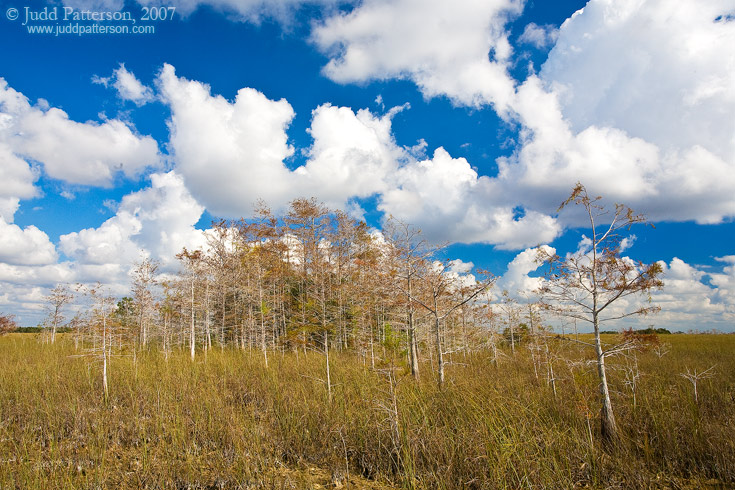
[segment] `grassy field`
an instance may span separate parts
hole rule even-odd
[[[324,358],[320,355],[273,354],[266,369],[258,352],[215,349],[191,362],[186,352],[176,352],[167,360],[157,352],[113,358],[110,367],[110,399],[103,402],[99,363],[76,355],[71,339],[63,338],[55,344],[42,344],[34,334],[13,334],[0,338],[0,488],[371,488],[735,488],[735,335],[662,335],[671,350],[661,357],[652,350],[610,360],[613,401],[623,441],[618,449],[604,449],[597,439],[597,387],[594,366],[586,362],[590,353],[575,344],[554,340],[535,366],[529,348],[519,348],[514,356],[506,349],[496,365],[488,353],[455,356],[448,370],[446,387],[438,389],[429,363],[422,364],[422,380],[416,384],[397,360],[384,362],[372,371],[357,355],[334,353],[331,362],[334,396],[330,405],[323,382]],[[714,376],[699,380],[696,403],[692,383],[680,374],[711,368]],[[556,397],[547,378],[549,359],[556,378]]]

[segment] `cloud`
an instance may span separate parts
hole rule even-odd
[[[398,170],[395,177],[395,187],[386,191],[379,199],[379,209],[421,229],[426,237],[435,242],[485,243],[494,244],[503,249],[513,249],[553,240],[561,230],[553,218],[528,209],[521,215],[515,207],[518,198],[508,201],[499,201],[497,197],[500,193],[495,181],[485,176],[479,176],[464,158],[453,158],[442,148],[438,148],[431,159],[409,163]]]
[[[519,205],[540,215],[551,214],[577,181],[582,181],[591,191],[644,212],[653,220],[695,220],[700,223],[718,223],[735,214],[735,117],[735,52],[728,47],[735,44],[735,23],[722,20],[731,8],[726,0],[680,2],[673,8],[663,0],[592,0],[558,29],[528,24],[518,41],[547,46],[556,41],[540,72],[517,85],[506,72],[513,60],[504,25],[522,8],[515,2],[458,3],[374,0],[365,2],[351,11],[335,14],[314,28],[311,39],[330,59],[323,72],[338,83],[359,83],[372,80],[409,79],[416,83],[426,97],[447,96],[457,104],[480,107],[490,104],[502,118],[521,124],[517,150],[499,161],[500,173],[487,184],[494,189],[494,204]]]
[[[716,302],[725,305],[732,319],[735,320],[735,254],[722,257],[716,257],[715,260],[727,264],[720,273],[709,273],[710,281],[713,286],[717,287],[718,293],[715,299]]]
[[[321,106],[314,111],[309,133],[314,138],[314,142],[308,153],[308,162],[294,172],[296,176],[302,177],[295,185],[305,196],[312,192],[323,200],[333,206],[343,206],[350,199],[356,197],[363,198],[384,192],[390,188],[392,177],[401,163],[406,161],[409,157],[405,150],[396,145],[392,132],[391,119],[401,108],[397,108],[382,116],[377,116],[364,109],[354,112],[349,108],[326,105]]]
[[[422,154],[425,144],[419,144],[419,151],[398,147],[392,134],[391,119],[400,108],[396,108],[381,116],[362,110],[323,105],[313,111],[310,131],[315,143],[306,151],[307,163],[292,171],[283,163],[295,152],[288,142],[286,131],[293,117],[293,110],[286,100],[272,101],[254,89],[242,88],[233,102],[212,93],[206,84],[177,77],[172,66],[166,64],[159,77],[159,86],[165,101],[171,108],[171,149],[176,168],[195,198],[215,215],[233,218],[252,215],[252,205],[261,198],[277,210],[283,210],[293,198],[314,196],[333,207],[350,208],[356,198],[377,197],[379,209],[420,227],[431,240],[493,243],[505,248],[516,248],[554,239],[560,230],[554,219],[531,210],[517,213],[518,196],[509,201],[498,201],[499,190],[490,178],[478,175],[464,158],[453,159],[443,148],[438,148],[431,159],[418,160],[413,154]]]
[[[522,127],[519,149],[509,158],[501,159],[499,178],[509,192],[532,196],[524,202],[539,211],[551,212],[563,189],[569,189],[579,179],[595,194],[601,194],[613,201],[623,202],[645,213],[653,220],[695,220],[701,223],[717,223],[735,214],[735,141],[735,53],[728,47],[735,43],[735,23],[713,21],[726,10],[727,2],[678,2],[674,7],[660,0],[638,1],[591,0],[583,10],[576,13],[561,26],[558,39],[538,77],[533,75],[519,86],[512,107]]]
[[[543,281],[543,277],[532,277],[528,274],[535,272],[544,265],[537,260],[538,252],[536,248],[527,248],[521,252],[508,264],[506,272],[500,277],[496,283],[496,289],[499,291],[507,290],[512,297],[532,297],[534,293],[541,287]],[[554,248],[547,245],[541,245],[547,254],[552,255],[557,252]]]
[[[714,328],[731,331],[735,317],[735,303],[731,298],[733,274],[732,268],[726,267],[722,273],[710,274],[689,264],[678,258],[674,258],[670,263],[660,262],[664,271],[663,277],[664,285],[663,291],[654,293],[652,297],[653,303],[661,306],[661,312],[640,323],[652,323],[684,331],[692,329],[703,330]],[[708,275],[712,277],[711,286],[704,283]]]
[[[732,8],[732,1],[716,0],[707,2],[681,1],[673,5],[665,0],[631,1],[591,0],[584,9],[562,24],[559,37],[539,75],[559,93],[563,112],[573,131],[578,132],[589,126],[602,124],[619,129],[663,148],[688,148],[699,145],[721,158],[731,158],[735,153],[733,110],[735,106],[735,54],[729,47],[735,43],[735,25],[731,22],[714,22],[715,18]]]
[[[553,45],[558,37],[558,30],[555,26],[548,24],[540,26],[532,22],[527,24],[518,40],[521,43],[531,44],[532,45],[539,49],[543,49]]]
[[[23,228],[6,222],[4,218],[0,217],[0,262],[12,265],[45,265],[56,262],[57,258],[56,250],[46,234],[33,225]]]
[[[470,273],[473,269],[475,265],[471,262],[465,262],[460,259],[454,259],[449,262],[449,266],[448,271],[453,273],[460,274],[465,274]]]
[[[39,194],[38,189],[33,185],[37,178],[37,174],[28,163],[14,154],[9,146],[0,140],[0,218],[4,219],[7,223],[12,223],[15,212],[18,208],[20,199],[26,199],[34,197]],[[2,134],[2,114],[0,114],[0,134]]]
[[[171,107],[170,134],[170,151],[175,161],[177,170],[184,178],[191,193],[215,215],[232,217],[250,215],[255,200],[262,198],[273,206],[280,206],[288,194],[293,177],[283,161],[295,152],[288,142],[286,130],[295,114],[287,100],[272,101],[256,90],[249,88],[240,89],[234,101],[230,102],[221,96],[213,96],[206,84],[177,77],[172,66],[165,64],[157,80],[163,100]]]
[[[61,262],[47,235],[32,225],[24,229],[0,219],[0,290],[4,291],[0,299],[0,304],[7,303],[25,324],[40,321],[44,300],[38,297],[38,291],[44,291],[60,283],[79,283],[90,284],[100,281],[108,287],[111,294],[120,295],[129,294],[130,280],[129,273],[135,263],[145,256],[159,260],[165,273],[177,270],[175,255],[185,246],[190,249],[207,247],[204,232],[194,228],[204,209],[192,197],[184,185],[182,178],[173,172],[151,174],[151,186],[124,196],[115,215],[96,228],[90,228],[60,236],[59,249],[66,258]]]
[[[509,18],[518,15],[522,8],[522,2],[513,0],[493,0],[481,2],[466,0],[451,2],[440,0],[367,0],[348,13],[338,13],[328,18],[314,29],[312,39],[319,49],[331,58],[323,72],[337,83],[348,83],[392,79],[411,79],[426,97],[446,96],[459,105],[478,106],[492,103],[501,114],[512,97],[514,84],[506,70],[512,50],[504,27]]]
[[[713,273],[689,264],[678,258],[674,258],[668,263],[660,261],[663,270],[662,279],[664,283],[663,289],[652,291],[650,304],[646,295],[632,296],[619,299],[606,310],[606,317],[611,317],[646,306],[655,305],[662,307],[659,313],[647,316],[633,316],[621,321],[605,323],[604,329],[633,328],[646,328],[650,325],[662,326],[673,331],[687,331],[691,329],[706,330],[714,328],[731,332],[735,321],[735,258],[728,256],[721,261],[727,264],[721,272]],[[508,265],[506,272],[497,280],[493,293],[494,300],[498,299],[500,291],[507,290],[511,296],[522,302],[535,299],[533,293],[542,283],[545,278],[531,276],[543,265],[536,262],[536,248],[522,250]],[[583,238],[579,244],[577,253],[585,253],[589,246],[589,239]],[[580,330],[585,331],[591,330],[588,324],[580,323]],[[548,253],[555,253],[555,248],[544,246]],[[544,322],[557,323],[553,318],[545,318]],[[624,260],[633,261],[628,256]]]
[[[212,94],[206,84],[177,77],[172,66],[165,65],[159,76],[158,82],[164,101],[171,107],[170,146],[177,172],[182,175],[193,195],[213,213],[219,216],[234,218],[251,215],[255,201],[262,199],[277,210],[284,210],[290,201],[299,197],[316,197],[333,207],[349,208],[351,199],[367,197],[387,190],[391,176],[401,161],[407,158],[406,151],[395,144],[391,129],[391,119],[399,109],[377,116],[364,109],[356,112],[349,108],[321,105],[313,111],[309,132],[315,142],[306,152],[307,162],[291,171],[284,162],[294,155],[294,149],[289,145],[286,131],[294,116],[293,107],[284,99],[275,102],[253,88],[241,88],[233,102]]]
[[[9,87],[4,79],[0,78],[0,144],[5,145],[0,150],[0,158],[8,159],[4,154],[12,153],[15,157],[40,162],[46,174],[50,177],[74,184],[105,186],[111,185],[116,174],[121,173],[129,177],[135,177],[145,169],[159,164],[158,146],[151,137],[138,136],[126,123],[115,119],[100,123],[91,122],[81,123],[71,120],[65,112],[57,108],[49,108],[44,100],[32,107],[26,97]],[[16,174],[21,166],[15,161]],[[29,196],[27,187],[24,195]]]
[[[124,64],[121,63],[118,68],[114,70],[111,77],[104,78],[96,76],[92,79],[93,83],[103,84],[106,88],[111,85],[115,88],[120,98],[135,103],[138,107],[152,101],[154,97],[152,89],[144,85],[130,72],[126,69]]]
[[[144,256],[152,257],[166,264],[173,263],[175,255],[185,246],[191,249],[202,247],[206,243],[202,232],[194,228],[204,209],[192,197],[184,185],[182,178],[173,172],[163,174],[151,174],[151,187],[126,195],[122,200],[115,215],[96,228],[90,228],[60,236],[60,250],[78,265],[89,266],[114,266],[118,275],[127,271],[130,265]]]

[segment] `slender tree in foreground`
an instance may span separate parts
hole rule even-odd
[[[156,261],[147,258],[136,264],[133,273],[133,292],[138,316],[139,340],[144,350],[147,345],[149,337],[149,331],[155,303],[154,289],[157,284],[156,273],[160,264]]]
[[[386,224],[384,232],[390,242],[391,261],[394,265],[398,291],[405,297],[406,319],[406,327],[408,335],[408,347],[409,361],[412,375],[415,379],[419,379],[419,368],[415,314],[416,282],[425,271],[429,260],[437,251],[439,247],[431,247],[420,235],[420,230],[391,216]]]
[[[594,343],[586,343],[595,349],[601,396],[600,424],[603,441],[614,442],[619,438],[607,380],[606,357],[622,351],[623,346],[615,346],[605,349],[601,341],[600,332],[602,323],[637,315],[644,315],[657,312],[660,308],[650,304],[650,292],[663,286],[661,279],[662,267],[659,263],[645,264],[621,256],[622,237],[619,232],[630,228],[633,224],[645,223],[645,218],[624,205],[616,204],[614,210],[609,210],[601,204],[601,197],[590,197],[584,186],[578,182],[569,198],[561,204],[559,211],[573,203],[584,208],[591,230],[587,243],[576,252],[563,257],[550,253],[546,247],[538,248],[539,257],[549,263],[549,270],[541,292],[544,298],[542,305],[546,310],[571,318],[587,322],[594,328]],[[647,295],[648,303],[632,309],[625,309],[624,304],[616,305],[617,301],[633,295]]]
[[[51,336],[51,343],[55,342],[57,330],[64,320],[63,311],[64,306],[72,301],[73,295],[67,286],[62,284],[58,284],[47,298],[49,312],[48,321],[52,329]]]
[[[487,291],[493,284],[496,279],[490,278],[472,285],[470,289],[463,291],[464,294],[460,295],[460,289],[455,278],[448,274],[446,265],[435,261],[433,269],[425,279],[425,285],[427,292],[427,300],[423,301],[417,298],[413,299],[430,313],[433,321],[438,368],[438,375],[439,387],[443,386],[445,379],[445,368],[444,351],[442,337],[442,322],[454,312],[477,297],[482,293]]]

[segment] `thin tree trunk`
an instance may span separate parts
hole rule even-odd
[[[600,388],[602,405],[600,414],[601,434],[603,441],[607,443],[616,443],[619,436],[610,397],[609,389],[606,375],[605,356],[602,347],[600,336],[598,319],[596,309],[596,297],[594,303],[595,310],[593,318],[598,374],[600,382]]]
[[[328,401],[331,405],[332,399],[331,378],[330,373],[329,356],[328,337],[328,333],[325,329],[324,334],[325,361],[326,367],[326,381],[328,392]]]
[[[190,352],[191,360],[194,361],[195,359],[195,320],[194,297],[194,281],[192,278],[191,287],[191,313],[190,336]]]
[[[106,317],[103,313],[103,343],[102,347],[103,357],[103,387],[104,401],[107,402],[109,397],[107,369],[107,332]]]
[[[438,364],[439,386],[443,386],[445,380],[444,369],[444,364],[442,348],[441,340],[440,325],[440,320],[438,315],[434,312],[435,321],[435,325],[436,347]]]
[[[408,322],[410,363],[412,376],[417,380],[419,379],[419,369],[416,336],[414,321],[414,314],[412,300],[412,288],[410,270],[407,277],[408,303]]]

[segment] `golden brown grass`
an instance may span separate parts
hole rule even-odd
[[[174,353],[168,361],[155,351],[132,357],[116,357],[111,362],[109,402],[102,400],[99,366],[76,354],[67,338],[53,345],[39,343],[32,334],[15,334],[0,338],[0,488],[319,488],[345,486],[352,488],[670,488],[725,487],[735,483],[735,335],[682,335],[661,337],[672,349],[661,358],[651,351],[636,353],[638,372],[635,406],[629,382],[633,358],[616,358],[611,362],[614,405],[623,436],[622,447],[607,451],[596,442],[596,380],[593,366],[584,364],[589,353],[572,344],[551,341],[558,395],[554,398],[542,365],[537,379],[528,349],[523,348],[493,364],[488,353],[454,356],[445,388],[438,388],[428,363],[422,365],[423,379],[416,384],[396,360],[393,372],[387,362],[373,372],[354,353],[333,355],[334,401],[329,405],[322,381],[323,356],[274,353],[266,369],[259,354],[217,348],[191,362],[186,352]],[[679,375],[688,368],[702,370],[714,365],[715,376],[699,382],[699,403],[694,402],[691,383]]]

